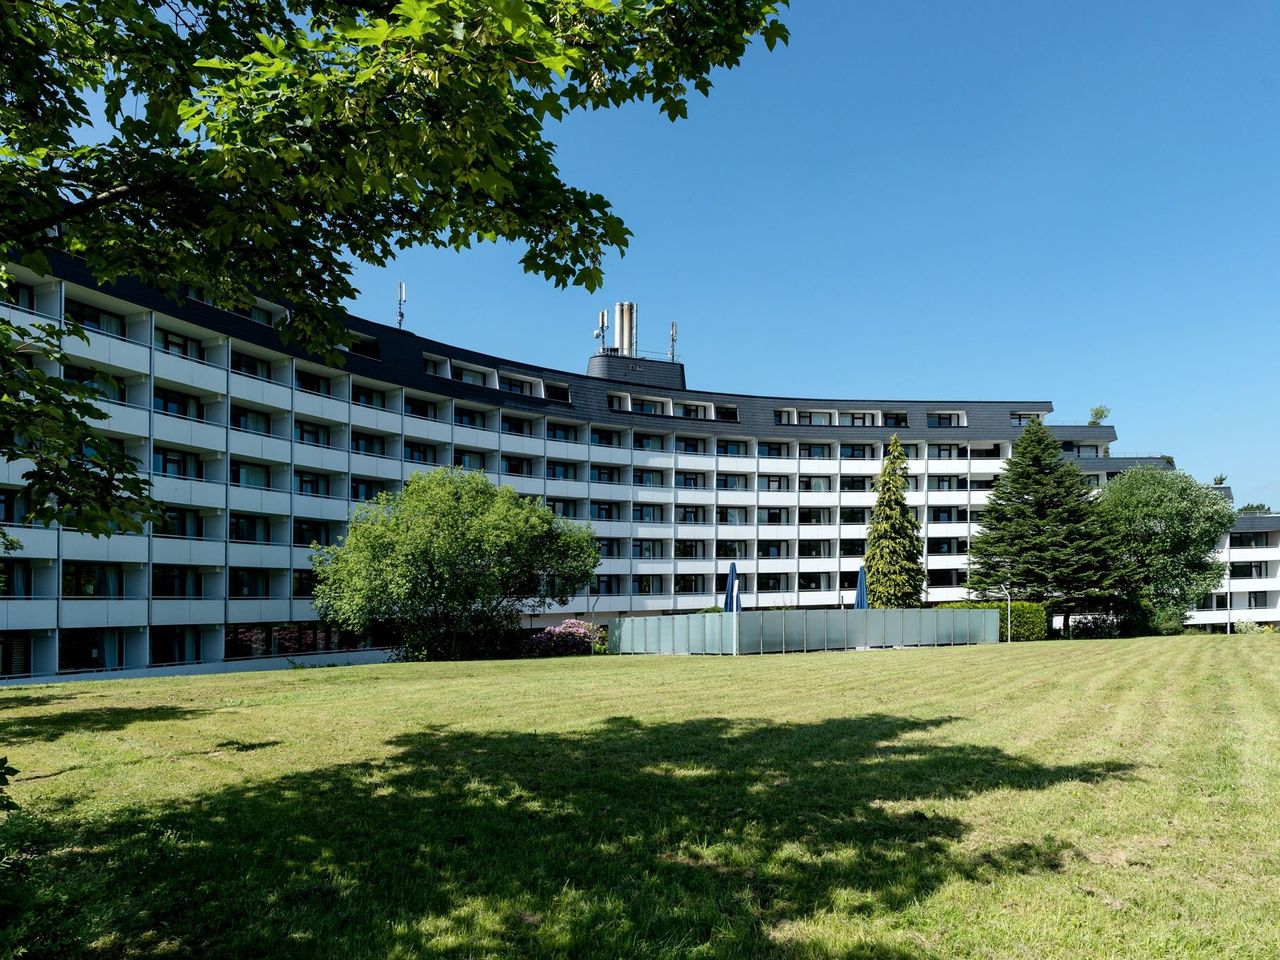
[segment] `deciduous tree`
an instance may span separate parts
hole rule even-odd
[[[347,534],[338,544],[318,548],[312,559],[316,575],[314,600],[319,616],[353,632],[394,637],[410,659],[452,659],[491,655],[519,624],[520,617],[553,602],[563,604],[587,584],[600,558],[592,529],[563,519],[538,502],[492,483],[481,473],[442,470],[413,475],[399,493],[384,494],[354,511]]]

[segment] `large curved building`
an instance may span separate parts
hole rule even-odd
[[[482,354],[353,317],[349,326],[358,339],[338,369],[283,345],[272,325],[282,309],[264,300],[240,315],[189,298],[182,306],[135,282],[96,285],[79,262],[64,256],[46,278],[12,265],[11,305],[0,307],[17,320],[73,316],[90,331],[87,342],[69,341],[70,377],[112,374],[107,429],[150,470],[154,495],[168,505],[168,523],[146,534],[96,540],[69,530],[13,528],[24,549],[7,560],[0,610],[0,676],[43,675],[201,663],[336,649],[343,640],[317,621],[310,599],[310,544],[341,537],[352,503],[398,487],[412,472],[446,464],[479,471],[596,528],[603,558],[590,591],[542,618],[699,610],[718,601],[730,563],[737,563],[743,607],[836,606],[852,602],[884,443],[896,432],[910,454],[910,500],[924,528],[929,602],[964,598],[968,543],[980,523],[984,502],[1024,422],[1051,412],[1048,401],[819,399],[733,395],[688,389],[682,363],[645,357],[635,350],[634,313],[620,307],[616,342],[592,356],[582,374]],[[1135,463],[1165,459],[1111,455],[1112,426],[1054,425],[1065,452],[1098,484]],[[3,522],[11,529],[24,514],[21,462],[10,462],[0,476]]]

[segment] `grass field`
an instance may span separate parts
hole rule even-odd
[[[21,871],[5,873],[4,947],[35,957],[600,957],[1093,958],[1280,957],[1280,639],[1248,635],[731,659],[625,658],[358,667],[216,677],[82,683],[0,690],[0,749],[21,772],[12,793],[25,809],[0,826],[0,840],[23,850]]]

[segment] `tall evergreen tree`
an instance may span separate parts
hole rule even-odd
[[[878,608],[911,608],[920,606],[925,580],[920,524],[906,503],[907,459],[896,433],[890,439],[878,483],[877,499],[872,513],[864,562],[866,577],[868,606]]]
[[[996,482],[982,516],[983,531],[973,539],[970,549],[969,589],[982,597],[998,597],[1006,586],[1017,599],[1040,602],[1069,619],[1071,612],[1110,606],[1125,578],[1114,532],[1099,510],[1079,468],[1061,455],[1061,444],[1039,419],[1030,422],[1015,442],[1007,466]]]

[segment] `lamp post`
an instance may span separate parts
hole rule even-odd
[[[1001,587],[1006,599],[1007,608],[1006,631],[1006,642],[1012,642],[1012,603],[1011,594],[1008,584]]]

